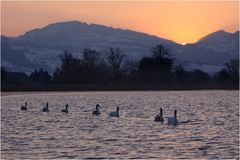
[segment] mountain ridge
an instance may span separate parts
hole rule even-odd
[[[160,37],[160,36],[139,31],[135,31],[130,29],[128,29],[117,27],[113,27],[100,24],[93,23],[83,22],[77,20],[74,20],[70,21],[64,21],[51,23],[43,27],[36,28],[30,29],[32,30],[27,31],[24,33],[16,36],[2,35],[1,36],[1,37],[5,37],[16,38],[23,36],[32,32],[38,31],[44,29],[54,26],[65,24],[79,24],[91,26],[100,26],[105,27],[111,29],[126,31],[130,31],[132,32],[144,34],[150,36],[157,38],[158,38],[170,41],[175,43],[181,45],[181,44],[169,39]],[[235,34],[239,34],[239,30],[238,30],[234,32],[230,32],[223,30],[225,29],[221,29],[210,33],[205,36],[202,37],[194,43],[186,43],[189,44],[194,44],[200,42],[200,41],[208,36],[212,36],[212,34],[220,33]]]
[[[92,23],[83,22],[79,21],[67,21],[65,22],[59,22],[48,24],[47,26],[40,28],[36,28],[26,32],[24,34],[14,37],[16,38],[20,36],[24,36],[28,34],[33,32],[42,30],[61,25],[67,25],[65,24],[70,25],[70,24],[75,25],[80,25],[78,24],[88,26],[94,26],[106,28],[114,30],[123,31],[128,31],[138,34],[142,34],[156,38],[162,39],[173,42],[174,43],[178,44],[178,43],[172,40],[165,38],[164,38],[154,35],[143,32],[131,30],[132,29],[127,29],[111,27],[104,25]]]
[[[229,59],[229,57],[238,57],[239,48],[238,45],[239,40],[236,38],[239,31],[234,33],[230,33],[220,30],[207,35],[200,42],[192,43],[194,44],[181,45],[173,41],[145,33],[124,29],[114,28],[96,24],[89,24],[77,21],[70,21],[66,22],[62,22],[50,24],[44,27],[31,30],[22,35],[15,37],[5,37],[9,40],[7,42],[11,49],[10,53],[4,55],[16,54],[11,52],[14,50],[21,50],[29,62],[29,64],[37,64],[41,66],[47,66],[46,69],[52,73],[60,64],[58,57],[58,55],[63,53],[66,50],[70,51],[76,56],[81,57],[81,54],[84,48],[91,48],[99,51],[105,54],[110,47],[120,47],[129,58],[136,61],[145,56],[150,56],[150,49],[158,44],[162,44],[169,49],[171,53],[178,63],[182,64],[191,69],[198,68],[206,71],[207,66],[211,66],[213,71],[219,70]],[[17,68],[21,69],[21,66],[15,64],[6,57],[2,61],[6,64],[11,64]],[[223,41],[219,41],[219,39],[223,39]],[[7,41],[4,38],[3,41]]]

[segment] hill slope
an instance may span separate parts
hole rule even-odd
[[[7,37],[2,38],[2,46],[8,45],[13,52],[17,54],[16,59],[20,62],[8,57],[11,54],[2,53],[2,64],[13,70],[19,70],[28,71],[39,68],[43,68],[46,69],[52,73],[60,64],[58,56],[67,50],[80,57],[84,48],[90,48],[98,50],[103,54],[107,53],[109,47],[120,47],[129,58],[134,60],[138,60],[144,56],[149,56],[151,48],[158,44],[162,44],[168,48],[173,56],[178,62],[190,67],[199,67],[208,71],[220,68],[226,62],[231,58],[238,55],[238,42],[237,33],[239,36],[239,31],[233,34],[222,31],[216,32],[201,39],[197,43],[183,46],[172,41],[143,33],[129,30],[117,29],[95,24],[88,24],[76,21],[71,21],[69,22],[64,22],[52,24],[49,25],[40,29],[35,29],[25,33],[26,34],[20,36],[11,38]],[[27,63],[29,65],[22,65]],[[18,57],[24,57],[23,59]]]

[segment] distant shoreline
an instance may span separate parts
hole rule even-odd
[[[186,84],[181,85],[179,84],[101,84],[103,85],[97,84],[90,84],[82,85],[84,84],[68,85],[59,85],[54,84],[50,85],[9,85],[1,86],[1,92],[42,92],[40,91],[46,92],[51,91],[55,92],[62,91],[182,91],[187,90],[185,91],[196,90],[239,90],[239,85],[221,84]]]

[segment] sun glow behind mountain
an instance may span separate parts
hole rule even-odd
[[[2,27],[2,34],[13,36],[19,35],[34,28],[40,28],[48,24],[61,21],[77,20],[90,23],[94,23],[121,28],[134,30],[154,35],[175,41],[182,44],[195,42],[200,38],[207,34],[220,29],[232,32],[238,30],[239,24],[238,9],[239,1],[234,1],[229,2],[225,1],[200,2],[188,1],[159,1],[151,2],[143,1],[139,2],[133,1],[129,2],[125,1],[119,2],[113,1],[99,2],[73,1],[69,2],[65,1],[53,1],[49,2],[45,1],[40,2],[28,1],[17,2],[15,1],[1,1]]]

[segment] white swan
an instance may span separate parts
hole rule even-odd
[[[160,108],[160,113],[156,115],[154,120],[155,122],[159,122],[163,123],[164,120],[162,112],[162,108]]]
[[[174,110],[174,117],[168,117],[168,125],[174,125],[174,126],[178,125],[177,114],[177,110]]]
[[[49,112],[48,106],[48,102],[46,105],[47,106],[43,108],[42,111],[45,112]]]
[[[27,110],[27,102],[25,102],[25,106],[21,106],[21,110]]]
[[[119,117],[119,106],[118,108],[117,106],[116,111],[110,112],[110,115],[109,113],[110,117]]]

